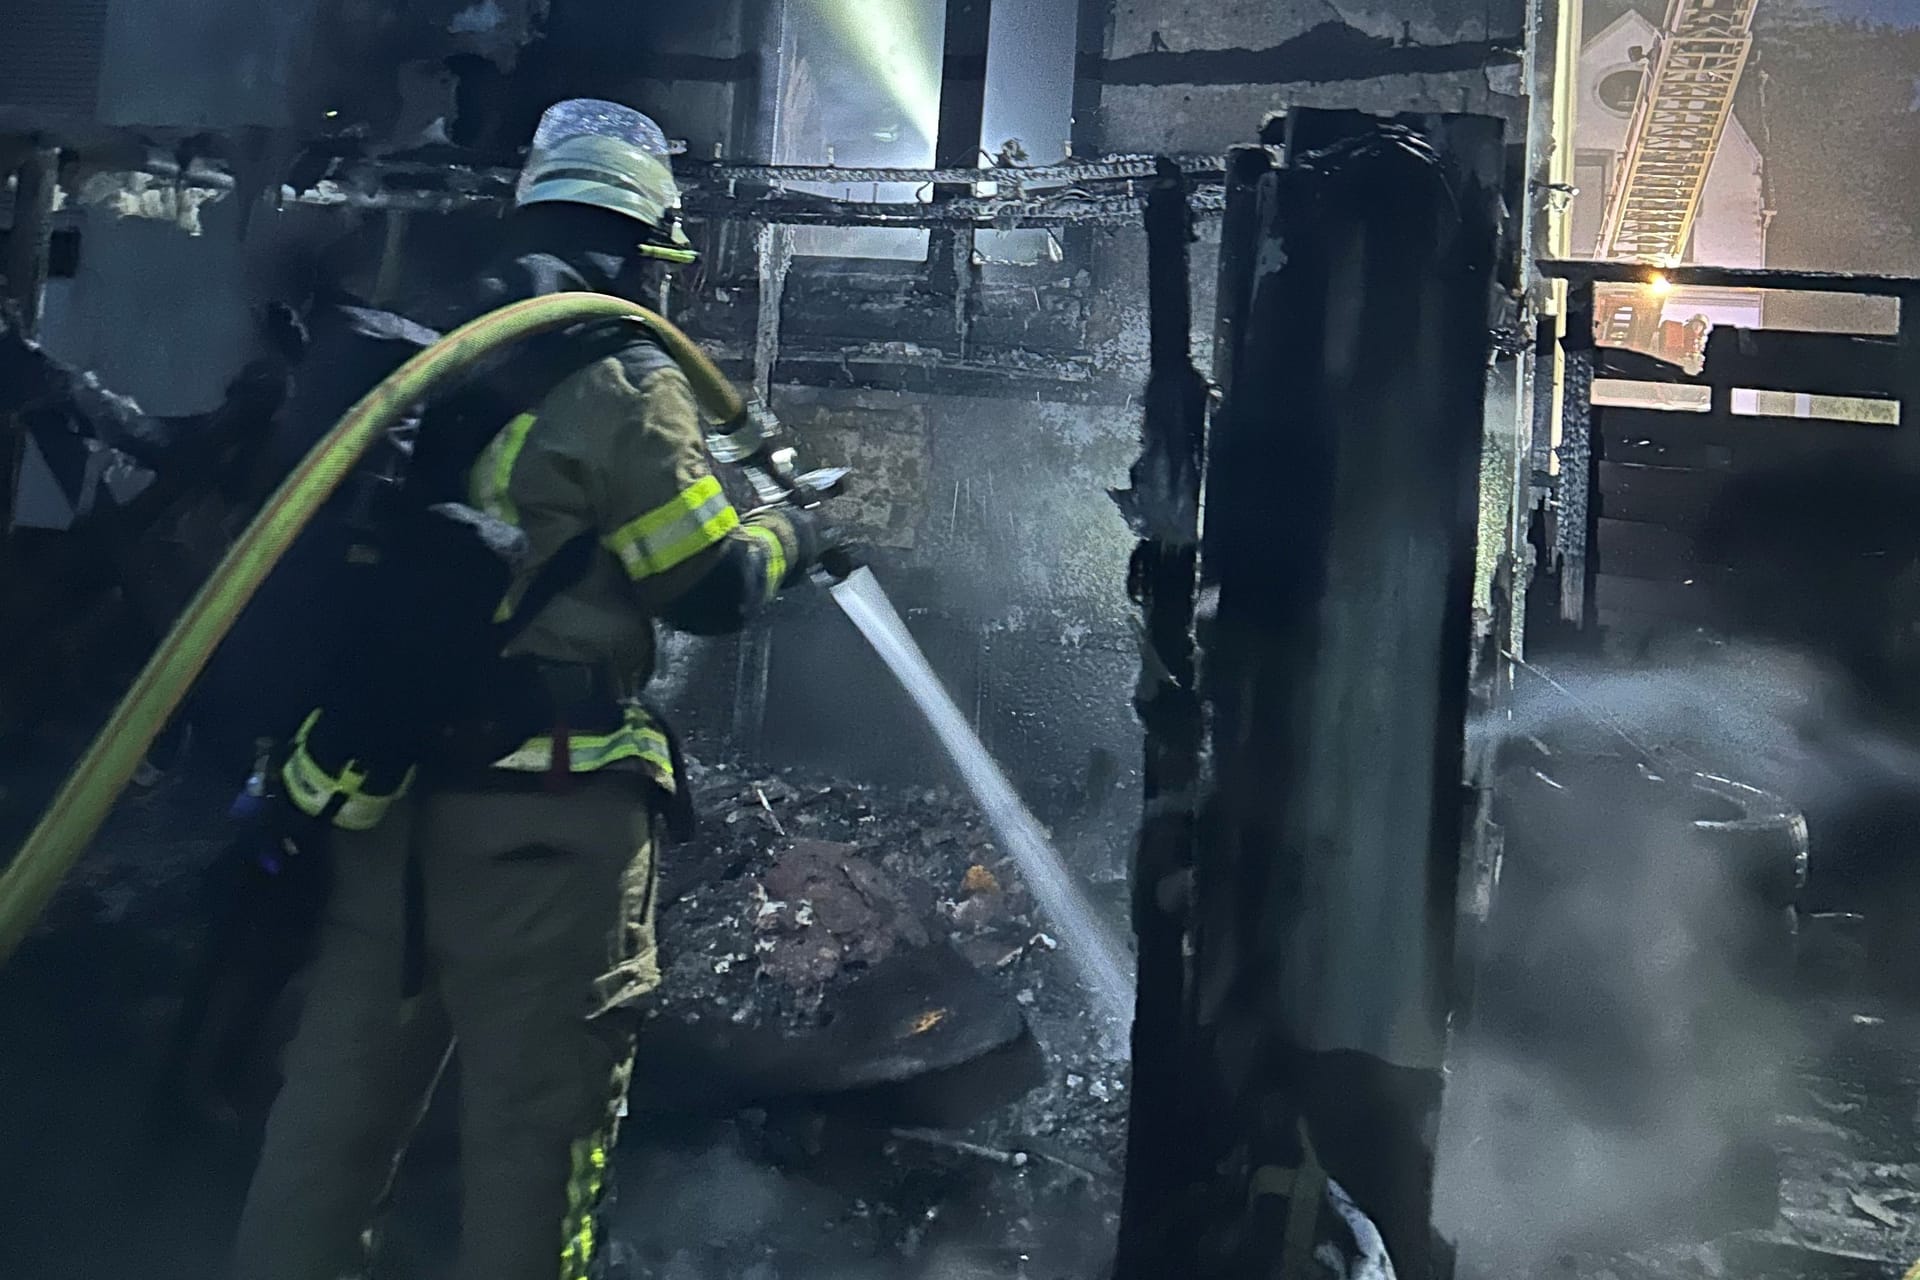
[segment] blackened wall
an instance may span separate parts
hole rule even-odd
[[[1035,805],[1067,812],[1096,752],[1134,767],[1139,737],[1128,706],[1138,665],[1123,578],[1131,542],[1104,491],[1121,484],[1136,448],[1138,411],[1126,396],[1145,384],[1145,237],[1131,229],[1070,234],[1067,306],[1043,280],[1030,311],[984,312],[974,342],[1082,360],[1100,403],[1060,390],[993,396],[919,395],[777,386],[774,401],[816,458],[857,467],[856,523],[876,543],[879,568],[960,700]],[[445,0],[399,8],[388,0],[309,0],[284,11],[330,15],[305,44],[285,38],[280,17],[253,32],[266,56],[222,70],[230,81],[271,85],[282,66],[307,66],[339,86],[353,43],[377,32],[381,81],[344,95],[305,87],[289,114],[382,100],[381,120],[430,123],[441,102],[459,107],[451,127],[462,142],[514,148],[554,97],[600,93],[649,109],[696,153],[751,153],[757,133],[764,6],[742,1],[638,6],[622,0],[504,0],[496,7]],[[1099,29],[1074,131],[1079,152],[1217,152],[1253,136],[1264,114],[1296,104],[1516,114],[1519,68],[1501,49],[1518,46],[1520,0],[1192,0],[1118,0],[1082,6]],[[210,211],[206,237],[193,241],[168,228],[91,219],[81,277],[56,298],[48,329],[55,346],[165,411],[205,406],[244,356],[254,306],[271,292],[277,230],[299,215],[261,211],[243,244],[232,207]],[[834,609],[792,601],[774,638],[762,746],[790,760],[897,778],[944,776],[917,723]],[[680,693],[706,736],[729,727],[737,674],[732,645],[696,646]],[[273,94],[243,101],[224,79],[203,99],[180,77],[163,105],[170,121],[270,122]],[[1214,236],[1205,226],[1194,256],[1196,353],[1206,368],[1213,306]],[[814,320],[832,319],[818,282],[802,282],[788,304],[796,346],[837,346]],[[396,86],[394,66],[434,67],[451,61],[458,84]],[[231,0],[193,0],[210,15]]]
[[[1143,0],[1112,0],[1103,40],[1105,59],[1082,128],[1089,141],[1108,153],[1219,154],[1232,145],[1254,141],[1263,118],[1294,106],[1356,109],[1377,112],[1470,112],[1508,119],[1512,138],[1524,135],[1521,61],[1526,0]],[[1096,350],[1144,375],[1145,254],[1139,235],[1093,237]],[[1212,236],[1205,236],[1195,255],[1197,348],[1206,344],[1213,308]]]
[[[1122,485],[1137,445],[1137,411],[1130,407],[778,386],[774,407],[814,459],[853,466],[856,489],[841,512],[853,531],[872,545],[875,569],[947,687],[1031,805],[1070,832],[1090,833],[1129,811],[1138,737],[1130,702],[1138,664],[1124,582],[1132,540],[1105,490]],[[769,630],[771,653],[761,751],[773,761],[897,783],[951,784],[952,776],[914,710],[844,617],[819,591],[783,601]],[[706,743],[726,734],[735,676],[736,645],[681,645],[685,666],[672,684],[676,711]],[[1090,872],[1117,871],[1125,844],[1109,839],[1086,853]]]

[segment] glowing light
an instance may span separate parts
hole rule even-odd
[[[929,144],[937,138],[939,111],[940,75],[937,57],[924,38],[919,5],[907,0],[825,0],[823,7],[829,24],[856,54],[875,81],[903,110],[910,125]]]
[[[1672,293],[1674,288],[1673,284],[1664,274],[1655,273],[1649,282],[1649,289],[1655,296],[1665,296]]]
[[[340,111],[336,109],[325,111],[324,115],[328,119],[332,119],[336,118],[340,115]]]

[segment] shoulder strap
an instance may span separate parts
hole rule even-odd
[[[535,405],[570,375],[600,359],[616,357],[636,385],[650,374],[673,364],[671,357],[654,341],[630,322],[612,321],[563,332],[548,350],[529,353],[538,364],[525,370],[514,403]],[[556,598],[583,578],[593,565],[597,539],[592,533],[582,533],[567,541],[540,567],[522,595],[512,618],[499,626],[498,637],[502,647],[513,640]]]
[[[568,540],[542,565],[522,595],[511,618],[497,625],[496,637],[501,648],[515,640],[537,616],[563,592],[583,579],[593,563],[597,538],[590,532],[584,532]]]
[[[392,311],[342,304],[337,307],[351,332],[361,336],[400,344],[423,350],[437,342],[444,335]]]
[[[463,479],[498,431],[518,414],[530,411],[567,378],[599,360],[621,356],[629,349],[654,346],[632,322],[614,320],[593,323],[528,340],[479,370],[460,387],[427,410],[409,469],[408,486],[427,504],[447,500],[463,500]]]

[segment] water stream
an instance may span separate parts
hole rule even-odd
[[[1002,848],[1015,862],[1092,998],[1116,1048],[1124,1046],[1133,1013],[1134,989],[1131,960],[1114,931],[1101,919],[1057,851],[944,688],[877,580],[864,568],[830,590],[833,597],[912,698],[981,807]]]

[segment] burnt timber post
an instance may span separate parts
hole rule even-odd
[[[1195,677],[1193,625],[1198,569],[1200,494],[1208,385],[1192,363],[1189,247],[1195,236],[1186,180],[1177,165],[1163,158],[1147,201],[1151,364],[1145,399],[1141,456],[1131,469],[1129,490],[1113,495],[1139,540],[1129,564],[1128,593],[1143,612],[1142,663],[1134,703],[1145,732],[1142,823],[1133,866],[1133,921],[1139,954],[1132,1060],[1133,1095],[1154,1100],[1130,1117],[1119,1280],[1149,1280],[1150,1245],[1178,1192],[1177,1167],[1164,1156],[1183,1142],[1192,1114],[1186,1102],[1183,1022],[1188,995],[1185,948],[1203,728]]]
[[[5,275],[5,299],[28,337],[37,336],[42,315],[46,285],[50,271],[54,211],[57,200],[59,149],[34,145],[16,171],[12,220],[0,273]],[[0,542],[11,542],[17,490],[24,460],[25,432],[17,418],[0,417]]]
[[[1555,533],[1555,554],[1560,574],[1559,620],[1579,632],[1595,625],[1595,563],[1592,552],[1597,543],[1599,465],[1602,453],[1593,434],[1592,384],[1595,376],[1597,351],[1593,339],[1593,290],[1581,286],[1569,292],[1566,335],[1562,342],[1564,368],[1561,391],[1561,435]]]
[[[1466,791],[1462,779],[1483,404],[1504,150],[1500,122],[1471,116],[1376,118],[1355,113],[1299,111],[1232,159],[1222,255],[1247,277],[1222,283],[1222,303],[1245,311],[1224,333],[1229,381],[1210,436],[1202,559],[1200,686],[1210,745],[1195,847],[1184,1080],[1194,1119],[1177,1147],[1133,1157],[1171,1162],[1184,1189],[1131,1274],[1303,1280],[1323,1275],[1311,1252],[1352,1227],[1329,1207],[1329,1178],[1378,1226],[1401,1280],[1447,1280],[1453,1256],[1430,1227],[1435,1138],[1454,973],[1454,920]],[[1156,1101],[1135,1088],[1136,1114]]]
[[[780,358],[786,285],[794,255],[793,229],[779,223],[763,223],[756,226],[757,308],[750,371],[752,393],[762,404],[772,408],[774,377]],[[751,753],[761,749],[765,724],[773,644],[773,629],[764,622],[745,628],[736,638],[737,653],[731,738],[737,748]]]
[[[948,0],[945,10],[944,46],[934,167],[976,169],[980,160],[993,0]],[[928,283],[934,292],[954,300],[959,357],[966,355],[968,309],[972,293],[974,233],[970,226],[935,228],[929,238]],[[971,196],[972,183],[936,184],[933,191],[934,202]]]

